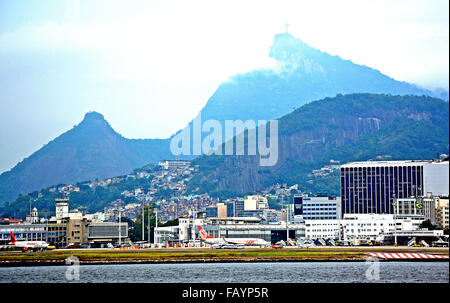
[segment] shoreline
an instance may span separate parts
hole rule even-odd
[[[248,263],[265,262],[269,263],[280,262],[366,262],[369,256],[367,252],[380,251],[380,248],[335,249],[331,248],[285,249],[278,250],[266,249],[220,250],[202,249],[146,249],[130,251],[106,250],[93,251],[85,250],[61,250],[33,253],[11,252],[0,254],[0,267],[59,266],[71,265],[64,262],[67,258],[73,256],[78,257],[80,265],[136,264],[166,264],[211,263]],[[449,259],[390,259],[376,258],[381,262],[449,262]],[[421,249],[419,253],[425,253],[437,255],[449,255],[448,249]],[[410,252],[418,252],[418,249],[402,248],[394,249],[381,249],[385,252],[395,251]]]
[[[208,263],[286,263],[293,262],[316,263],[343,262],[366,262],[366,259],[329,259],[321,260],[317,259],[287,260],[272,260],[257,260],[251,261],[245,260],[195,260],[189,261],[185,260],[179,261],[174,260],[160,261],[150,261],[146,260],[138,261],[98,261],[80,262],[80,265],[118,265],[155,264],[179,264]],[[49,261],[43,262],[24,262],[2,263],[0,264],[0,268],[27,267],[54,266],[70,266],[63,261],[57,261],[53,262]],[[412,262],[416,263],[425,262],[429,263],[432,262],[449,262],[448,260],[436,259],[421,260],[415,259],[379,259],[380,262]]]

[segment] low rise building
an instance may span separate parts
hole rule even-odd
[[[449,226],[449,211],[448,209],[449,205],[449,201],[448,197],[433,196],[432,193],[428,193],[425,197],[414,198],[400,199],[394,199],[398,205],[398,210],[394,209],[398,214],[409,215],[423,215],[425,220],[429,220],[431,224],[439,226],[443,229],[447,229]]]
[[[326,238],[346,240],[359,239],[376,240],[379,235],[386,234],[393,234],[397,231],[414,231],[419,230],[419,225],[424,219],[423,215],[409,215],[377,214],[345,214],[343,220],[305,220],[305,237],[311,239]]]
[[[159,161],[158,164],[160,166],[167,170],[168,169],[180,169],[178,168],[184,169],[190,166],[190,161],[180,160],[162,160],[164,161]]]
[[[449,198],[447,197],[444,198],[438,197],[436,199],[436,224],[442,228],[445,229],[449,229]]]
[[[128,222],[121,222],[119,226],[119,222],[98,222],[96,223],[91,223],[87,225],[87,232],[86,237],[87,241],[91,242],[100,243],[124,243],[128,241]],[[118,229],[120,225],[120,230]]]
[[[119,222],[99,222],[99,220],[92,221],[89,216],[84,216],[79,210],[73,210],[69,211],[69,204],[67,199],[56,199],[56,215],[52,217],[44,224],[16,224],[0,225],[0,244],[7,244],[10,240],[10,231],[12,231],[18,240],[25,240],[34,241],[38,240],[45,241],[58,248],[65,247],[70,244],[80,245],[91,242],[110,243],[115,243],[119,242],[124,243],[128,241],[128,222]],[[120,233],[119,226],[121,227]]]
[[[11,240],[10,236],[10,232],[13,232],[17,240],[32,241],[47,241],[47,229],[46,224],[31,224],[25,223],[23,224],[16,224],[0,225],[0,245],[7,245]]]
[[[311,197],[305,196],[295,195],[293,199],[293,204],[290,205],[291,209],[289,213],[290,220],[296,222],[302,222],[306,220],[337,220],[341,218],[341,201],[340,197]]]
[[[38,211],[36,207],[34,207],[31,212],[31,213],[26,216],[26,218],[25,222],[32,224],[39,223],[39,216]]]

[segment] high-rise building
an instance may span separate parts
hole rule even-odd
[[[393,203],[394,199],[415,197],[422,197],[429,192],[436,196],[448,196],[449,188],[449,161],[412,161],[387,161],[365,162],[357,162],[346,164],[341,166],[341,188],[342,210],[342,214],[366,213],[389,214],[393,214]]]

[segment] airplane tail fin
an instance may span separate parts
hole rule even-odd
[[[207,232],[199,225],[198,226],[200,237],[203,240],[212,238],[213,237],[209,236]]]
[[[16,239],[12,231],[10,231],[10,235],[12,244],[15,245],[16,241]]]

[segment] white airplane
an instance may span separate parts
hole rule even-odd
[[[209,236],[207,232],[199,225],[198,226],[199,232],[201,240],[203,240],[205,243],[214,245],[215,244],[231,244],[247,246],[270,246],[270,243],[262,239],[258,238],[223,238],[225,237],[216,238]]]
[[[47,249],[49,245],[47,242],[43,241],[17,241],[12,231],[10,232],[11,240],[10,244],[19,248],[22,248],[22,251],[26,251],[29,250],[34,251]]]

